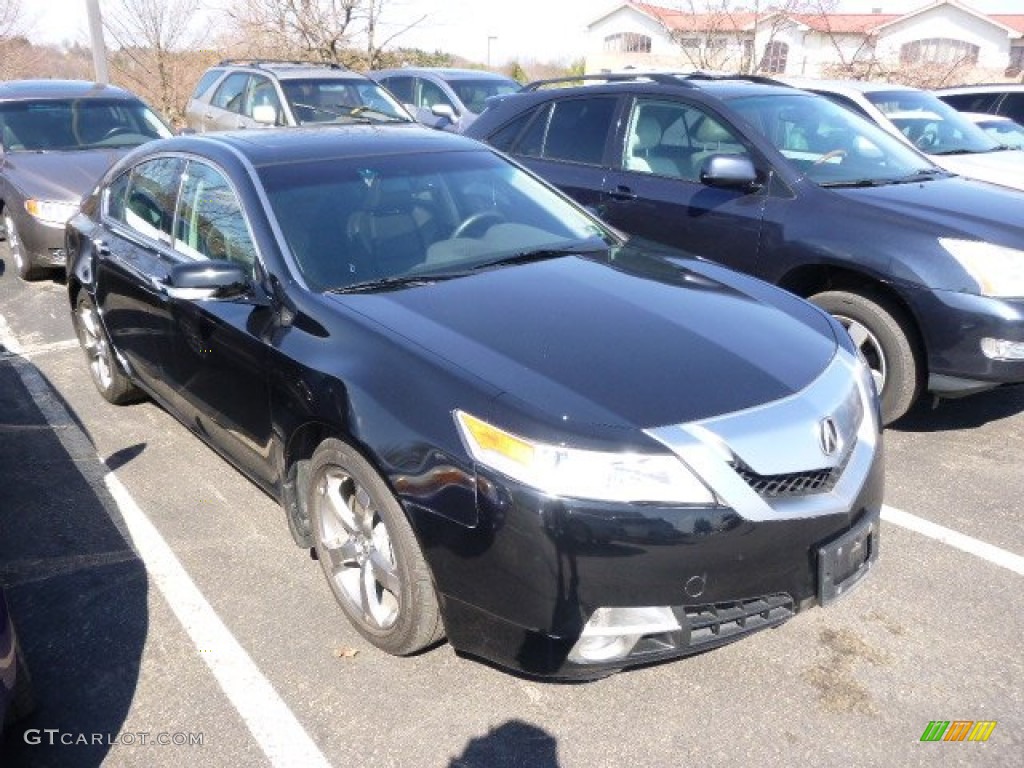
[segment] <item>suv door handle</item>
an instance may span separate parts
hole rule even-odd
[[[607,195],[613,199],[623,201],[637,200],[637,194],[630,187],[623,185],[618,185],[612,190],[607,191]]]

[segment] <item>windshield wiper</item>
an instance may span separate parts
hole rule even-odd
[[[859,178],[861,179],[827,182],[823,182],[818,185],[824,188],[862,188],[883,186],[896,183],[895,179]]]
[[[945,177],[949,175],[949,172],[939,168],[923,168],[917,170],[906,176],[893,181],[893,183],[914,183],[933,180],[939,177]]]
[[[474,270],[481,270],[493,267],[527,263],[546,260],[591,250],[577,246],[559,248],[545,248],[519,252],[482,263],[470,268]]]
[[[469,273],[464,271],[433,274],[412,274],[393,276],[358,282],[350,285],[326,289],[330,293],[340,293],[338,294],[368,292],[420,285],[424,285],[464,276]]]
[[[947,156],[971,154],[975,154],[979,153],[978,151],[969,149],[959,148],[951,149],[929,153],[935,156]]]
[[[367,105],[363,105],[352,108],[348,115],[354,117],[365,116],[376,116],[384,119],[389,122],[414,122],[409,118],[404,117],[373,108]]]

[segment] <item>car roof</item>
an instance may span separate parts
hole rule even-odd
[[[793,92],[793,88],[783,82],[764,77],[733,75],[709,75],[702,73],[676,73],[656,72],[652,73],[641,73],[590,75],[579,78],[568,77],[537,81],[526,85],[523,92],[545,94],[564,94],[642,92],[663,91],[688,94],[705,93],[718,98],[726,99],[740,95],[777,94],[783,92]],[[593,83],[581,85],[574,84],[581,80],[593,79]],[[512,94],[503,98],[515,97],[520,94]],[[549,89],[548,85],[558,85]]]
[[[92,98],[138,100],[138,97],[129,91],[113,85],[106,85],[89,81],[69,80],[31,79],[0,82],[0,101],[9,101],[31,99],[41,99]]]
[[[936,93],[943,94],[980,93],[999,92],[1017,92],[1024,91],[1024,83],[989,83],[985,84],[966,85],[951,87],[947,87],[936,89]]]
[[[921,89],[903,85],[874,81],[842,80],[822,80],[807,78],[794,78],[787,77],[779,79],[792,86],[808,90],[823,90],[843,94],[907,91],[921,91]]]
[[[213,132],[177,137],[145,145],[153,149],[172,151],[193,152],[219,157],[227,153],[243,155],[255,167],[336,159],[449,151],[490,151],[485,145],[450,132],[432,130],[417,124],[387,125],[359,125],[300,127],[254,131]]]
[[[462,68],[440,67],[403,67],[376,71],[372,74],[383,75],[434,75],[446,80],[462,80],[466,79],[483,80],[493,80],[508,81],[513,79],[507,76],[485,70]]]

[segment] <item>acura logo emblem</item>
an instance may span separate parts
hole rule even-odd
[[[819,426],[819,437],[821,449],[826,456],[830,456],[834,454],[838,448],[840,440],[838,428],[834,420],[830,417],[822,420]]]

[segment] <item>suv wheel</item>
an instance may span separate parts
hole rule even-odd
[[[913,328],[905,313],[891,302],[879,295],[869,292],[828,291],[809,297],[812,302],[835,317],[847,329],[858,348],[860,356],[870,368],[876,387],[881,395],[882,420],[885,425],[895,421],[908,411],[920,392],[923,375],[923,368],[912,343]]]

